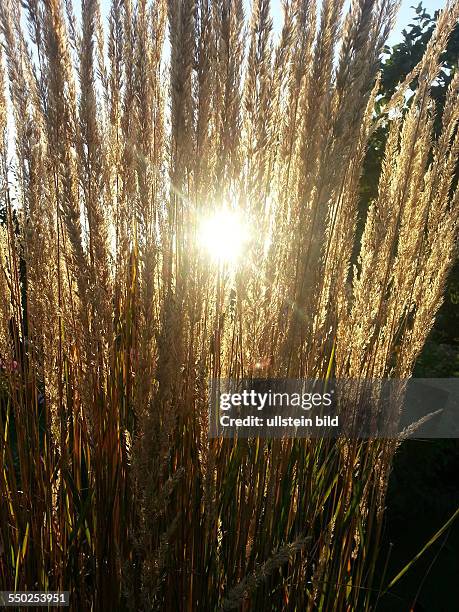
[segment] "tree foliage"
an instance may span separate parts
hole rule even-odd
[[[392,47],[386,46],[381,64],[381,87],[378,99],[378,110],[382,108],[395,92],[398,86],[420,61],[433,34],[440,11],[436,10],[432,16],[420,3],[412,8],[414,12],[413,19],[402,32],[402,41]],[[459,374],[459,359],[457,347],[459,340],[457,332],[459,328],[459,266],[457,263],[451,272],[444,304],[439,313],[434,331],[418,363],[417,370],[419,375],[432,376],[447,376]],[[372,199],[376,197],[382,159],[389,126],[383,123],[373,134],[364,164],[364,172],[361,184],[361,200],[360,209],[363,217]],[[443,109],[447,88],[458,68],[459,60],[459,23],[450,37],[447,47],[440,59],[442,66],[439,75],[432,88],[432,97],[439,111]],[[410,85],[410,90],[414,92],[418,84],[415,78]],[[407,95],[407,109],[409,106],[411,97]],[[436,129],[438,133],[439,126],[437,121]]]

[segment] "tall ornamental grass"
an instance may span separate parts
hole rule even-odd
[[[71,610],[248,610],[365,611],[374,609],[380,584],[374,579],[387,479],[398,440],[302,439],[208,440],[208,386],[210,377],[368,378],[409,377],[441,303],[445,280],[454,257],[459,218],[459,193],[453,180],[459,152],[459,74],[451,81],[438,133],[433,127],[437,114],[430,90],[440,69],[439,58],[459,17],[459,1],[448,2],[424,56],[383,110],[388,136],[377,195],[367,213],[357,261],[353,259],[362,164],[374,124],[380,56],[395,15],[396,0],[354,0],[346,13],[343,0],[285,0],[281,36],[274,38],[269,0],[254,0],[247,20],[243,0],[112,0],[107,20],[102,20],[98,0],[27,0],[0,0],[0,208],[5,213],[0,235],[0,589],[71,590]],[[200,241],[202,221],[223,209],[237,211],[248,233],[240,257],[232,265],[211,257]],[[406,93],[414,80],[418,85],[411,99]]]

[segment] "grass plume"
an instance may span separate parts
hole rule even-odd
[[[456,251],[459,217],[459,191],[454,179],[459,153],[458,76],[451,81],[438,136],[433,127],[437,112],[430,91],[439,69],[440,56],[459,17],[458,0],[447,3],[423,58],[384,110],[389,132],[377,194],[367,213],[357,261],[352,260],[357,224],[359,184],[366,147],[373,129],[380,56],[397,8],[394,0],[354,0],[345,16],[342,0],[316,0],[284,0],[284,26],[278,41],[273,40],[269,0],[254,0],[248,20],[242,0],[112,0],[105,29],[98,0],[83,0],[75,17],[71,0],[3,0],[0,6],[0,207],[5,216],[0,232],[0,580],[2,589],[70,590],[73,610],[218,610],[369,610],[388,473],[398,441],[318,440],[208,440],[207,399],[209,377],[408,377],[431,328]],[[214,264],[199,244],[200,221],[224,206],[241,211],[252,234],[236,267]],[[406,101],[407,84],[418,79],[415,95]]]

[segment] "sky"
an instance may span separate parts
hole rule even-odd
[[[395,26],[388,40],[389,45],[397,44],[401,39],[401,32],[411,22],[415,12],[412,6],[417,6],[420,0],[402,0]],[[271,0],[274,31],[279,31],[282,24],[282,5],[281,0]],[[434,11],[443,8],[446,4],[446,0],[422,0],[422,4],[428,13],[433,15]],[[250,0],[245,0],[248,5],[250,5]],[[347,6],[350,3],[346,2]]]
[[[402,0],[401,6],[398,15],[397,21],[392,34],[389,38],[388,44],[395,44],[400,41],[402,31],[412,20],[415,13],[412,6],[417,6],[420,0]],[[442,9],[446,4],[446,0],[423,0],[422,4],[428,13],[433,16],[435,10]]]
[[[411,21],[415,13],[412,7],[418,4],[420,0],[402,0],[396,23],[392,33],[388,40],[388,44],[393,45],[401,41],[401,32]],[[282,25],[282,5],[281,0],[271,0],[271,6],[274,30],[279,32]],[[446,0],[422,0],[423,6],[432,16],[435,10],[443,8],[446,4]],[[105,15],[109,12],[110,0],[101,0],[102,8],[102,13]],[[249,12],[251,0],[243,0],[247,6],[247,13]],[[346,5],[349,5],[350,1],[346,0]],[[76,3],[78,6],[78,1]]]

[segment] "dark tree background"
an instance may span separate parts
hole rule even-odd
[[[397,454],[388,492],[385,530],[379,561],[378,573],[383,587],[418,552],[427,541],[446,521],[459,505],[459,444],[457,440],[405,441]],[[406,612],[410,611],[455,612],[459,609],[459,525],[456,524],[433,546],[424,555],[390,592],[378,598],[376,609],[380,612]],[[424,350],[417,363],[415,375],[421,377],[442,377],[459,376],[459,262],[451,272],[444,303]],[[413,20],[402,33],[402,41],[391,48],[386,47],[382,64],[381,95],[378,101],[380,107],[392,95],[396,87],[419,61],[433,32],[438,13],[428,14],[421,4],[413,8]],[[363,230],[363,221],[369,203],[376,195],[387,128],[381,127],[374,133],[365,162],[361,190],[359,229]],[[443,107],[447,86],[458,67],[459,53],[459,25],[455,30],[442,59],[443,63],[442,71],[433,89],[434,98],[440,111]],[[0,209],[0,223],[5,223],[5,211]]]
[[[385,530],[379,563],[379,572],[384,584],[393,578],[419,551],[430,538],[447,520],[459,506],[459,440],[416,440],[403,443],[397,454],[388,492]],[[459,558],[457,554],[459,547],[459,526],[456,522],[421,558],[395,586],[390,592],[379,599],[376,610],[394,612],[403,611],[456,612],[459,608]],[[429,378],[459,376],[459,259],[450,275],[444,303],[438,315],[435,326],[416,365],[415,376]],[[380,106],[392,95],[396,87],[419,61],[433,32],[439,11],[430,16],[420,4],[413,8],[413,20],[402,33],[402,42],[387,50],[382,66],[382,95],[379,101]],[[387,129],[382,127],[375,133],[366,158],[361,193],[361,212],[363,217],[369,203],[376,193]],[[439,78],[433,88],[433,95],[439,111],[443,108],[447,87],[458,67],[459,55],[459,25],[455,30],[442,59],[443,65]]]
[[[417,364],[415,375],[425,377],[442,377],[459,376],[459,263],[456,264],[451,273],[443,306],[438,315],[435,327]],[[432,35],[438,15],[438,11],[433,15],[428,14],[421,4],[413,8],[413,20],[402,32],[402,42],[391,48],[386,47],[386,55],[383,61],[381,76],[381,96],[378,101],[380,108],[393,94],[397,86],[419,62]],[[387,128],[383,126],[375,132],[365,161],[361,192],[361,220],[370,202],[376,195],[381,164],[387,132]],[[459,26],[454,31],[447,48],[442,57],[442,68],[437,82],[433,87],[433,95],[440,117],[444,104],[447,88],[458,66],[459,52]],[[416,79],[410,86],[413,90],[417,87]]]

